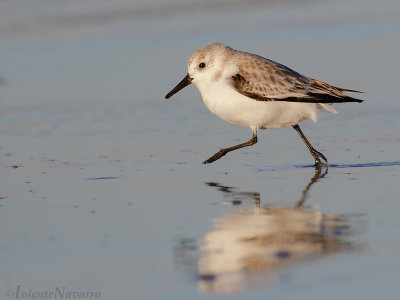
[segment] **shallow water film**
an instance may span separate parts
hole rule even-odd
[[[400,141],[398,81],[400,37],[400,2],[392,0],[306,1],[189,1],[22,0],[0,2],[0,299],[213,299],[225,294],[234,299],[397,299],[400,274]],[[257,144],[231,152],[212,164],[200,163],[220,149],[247,141],[251,136],[250,129],[229,124],[208,112],[195,86],[188,86],[168,100],[163,97],[187,74],[187,60],[195,49],[212,42],[218,42],[275,60],[303,74],[337,86],[363,91],[364,103],[334,104],[338,114],[321,111],[318,122],[304,121],[300,126],[312,144],[328,158],[330,166],[315,172],[313,159],[296,132],[290,128],[259,131]]]

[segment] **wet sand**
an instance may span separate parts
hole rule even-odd
[[[400,168],[397,75],[400,65],[397,54],[400,44],[400,5],[395,1],[284,2],[269,1],[227,5],[222,2],[132,2],[120,0],[109,6],[108,1],[70,2],[36,1],[4,2],[0,4],[0,158],[0,294],[16,299],[16,291],[51,291],[63,287],[70,291],[93,291],[101,293],[101,299],[178,299],[217,298],[219,294],[229,294],[231,299],[318,299],[393,299],[397,294],[400,255],[399,182]],[[202,161],[221,148],[248,140],[251,134],[249,129],[227,124],[206,110],[195,87],[188,87],[168,102],[163,97],[186,73],[186,60],[197,47],[213,41],[223,42],[235,48],[256,53],[280,62],[304,74],[339,86],[364,91],[362,104],[335,105],[339,115],[322,112],[318,123],[303,122],[302,129],[314,146],[326,155],[332,165],[315,178],[311,156],[292,128],[259,132],[259,142],[252,147],[233,152],[211,165],[201,165]]]

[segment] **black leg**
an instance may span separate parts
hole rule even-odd
[[[327,158],[320,152],[316,150],[315,149],[307,139],[301,130],[299,126],[300,125],[295,125],[293,126],[292,126],[297,132],[300,136],[306,145],[309,150],[311,154],[314,158],[315,162],[315,167],[319,169],[320,169],[321,163],[320,157],[321,158],[328,164]]]
[[[227,154],[229,152],[245,147],[251,146],[257,143],[257,134],[255,133],[254,132],[252,138],[248,141],[244,143],[239,144],[231,147],[222,149],[218,152],[212,156],[208,159],[203,162],[203,164],[206,164],[211,163],[219,159],[223,156]]]

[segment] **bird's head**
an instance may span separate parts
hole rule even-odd
[[[231,48],[227,47],[220,43],[212,43],[195,51],[189,59],[188,64],[188,73],[184,79],[164,97],[167,99],[191,83],[195,84],[199,89],[219,79],[222,75],[224,70],[223,65],[229,51],[233,51]]]

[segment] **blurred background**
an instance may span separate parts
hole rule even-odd
[[[289,1],[259,0],[243,1],[177,1],[129,1],[119,0],[115,1],[89,0],[84,1],[18,0],[19,1],[0,1],[1,75],[7,84],[2,88],[2,95],[14,103],[21,103],[27,94],[36,99],[30,103],[77,101],[81,103],[111,98],[115,101],[134,103],[156,101],[185,73],[187,60],[193,51],[206,44],[218,41],[242,50],[256,53],[281,62],[297,70],[333,83],[365,90],[365,86],[373,84],[387,89],[395,83],[388,75],[384,82],[379,82],[376,67],[388,74],[398,67],[398,62],[389,60],[398,48],[399,8],[395,0],[373,1]],[[387,54],[372,60],[372,55]],[[360,68],[369,72],[359,72]]]
[[[400,251],[399,192],[399,106],[397,89],[400,64],[400,4],[398,0],[302,0],[251,0],[247,1],[143,0],[0,0],[0,279],[1,297],[8,291],[15,292],[19,284],[22,290],[47,290],[65,286],[68,290],[99,291],[103,299],[144,298],[148,299],[213,298],[220,293],[230,293],[233,298],[327,299],[342,298],[362,299],[393,298],[397,293]],[[205,108],[196,87],[187,87],[168,102],[163,96],[187,74],[187,60],[196,49],[212,42],[221,42],[234,48],[270,58],[306,75],[341,87],[364,91],[362,104],[336,105],[338,116],[322,111],[318,125],[306,120],[302,128],[314,146],[325,154],[333,165],[325,176],[315,181],[313,168],[304,168],[313,161],[294,130],[285,129],[260,132],[258,145],[233,153],[211,165],[204,166],[200,163],[220,148],[246,140],[251,136],[248,129],[230,125],[214,116]],[[270,228],[283,222],[290,228],[306,228],[301,231],[309,237],[319,236],[324,240],[307,239],[290,251],[257,247],[226,243],[229,258],[237,258],[238,267],[226,270],[223,258],[214,255],[214,241],[237,236],[247,239],[268,233],[257,231],[258,225]],[[225,226],[234,219],[247,228],[239,233],[237,226]],[[258,256],[240,264],[247,250]],[[294,206],[302,196],[306,204],[299,212]],[[280,259],[291,256],[294,260],[280,268]],[[221,187],[246,193],[221,193]],[[312,216],[312,225],[306,222]]]

